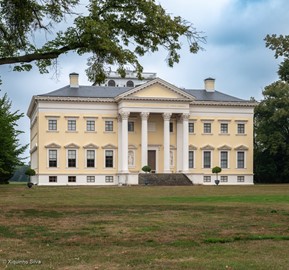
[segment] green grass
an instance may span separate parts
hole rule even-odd
[[[0,185],[0,269],[145,269],[288,269],[289,261],[288,253],[289,239],[289,185],[226,186],[158,187],[37,187],[29,189],[24,185]]]

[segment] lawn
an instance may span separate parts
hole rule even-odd
[[[223,186],[157,187],[37,187],[29,189],[24,185],[10,185],[0,185],[0,269],[65,269],[69,270],[84,269],[142,269],[199,269],[289,269],[289,185]]]

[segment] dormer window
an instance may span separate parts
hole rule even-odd
[[[134,85],[133,81],[129,80],[128,82],[127,80],[126,86],[129,87],[134,87]]]
[[[113,80],[109,80],[108,82],[108,86],[113,87],[117,86],[116,85],[115,81]]]

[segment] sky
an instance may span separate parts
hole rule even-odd
[[[162,0],[156,1],[161,4],[167,12],[173,15],[182,17],[192,23],[194,27],[206,37],[207,43],[202,45],[204,49],[197,54],[190,54],[186,40],[182,40],[183,47],[180,52],[181,58],[179,63],[172,68],[168,67],[165,61],[167,54],[163,49],[156,53],[147,55],[139,60],[147,72],[156,72],[157,76],[179,87],[190,89],[203,89],[204,79],[211,76],[216,79],[215,86],[218,91],[244,99],[249,99],[253,97],[258,100],[262,100],[262,89],[278,79],[277,70],[281,59],[274,59],[274,52],[265,47],[264,37],[268,34],[288,34],[289,20],[289,0]],[[67,54],[58,59],[58,78],[52,70],[49,74],[40,74],[36,68],[29,72],[13,72],[11,66],[0,66],[0,74],[2,81],[0,96],[7,93],[12,102],[12,111],[18,110],[26,115],[18,122],[18,129],[25,131],[19,138],[22,145],[29,143],[30,122],[26,114],[33,95],[43,94],[61,88],[69,83],[69,73],[74,72],[80,73],[80,85],[92,85],[87,79],[85,73],[87,57],[80,57],[75,54]],[[28,149],[24,156],[29,156]],[[81,9],[85,8],[84,2]],[[67,23],[71,22],[68,18]]]

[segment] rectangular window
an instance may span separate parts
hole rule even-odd
[[[113,183],[113,176],[105,176],[105,182],[108,183]]]
[[[188,123],[189,127],[189,133],[194,133],[194,123],[192,122],[190,122]]]
[[[204,151],[203,154],[203,167],[206,168],[211,168],[211,152],[209,151]]]
[[[57,167],[57,150],[49,150],[49,167]]]
[[[210,134],[211,132],[211,123],[204,123],[204,127],[203,125],[204,129],[204,133]]]
[[[228,152],[226,151],[221,151],[220,156],[220,164],[221,168],[228,168]]]
[[[93,169],[95,166],[95,150],[87,150],[87,167],[90,168],[92,167]]]
[[[173,131],[173,124],[174,123],[170,122],[169,127],[171,134]]]
[[[238,123],[237,126],[237,133],[240,134],[245,134],[245,124],[243,123]]]
[[[189,151],[189,168],[194,168],[194,151]]]
[[[245,177],[243,176],[237,176],[237,182],[245,182]]]
[[[204,176],[203,181],[206,182],[211,182],[211,176]]]
[[[95,131],[95,121],[93,120],[87,120],[86,123],[86,131]]]
[[[228,176],[221,176],[220,179],[221,182],[228,182]]]
[[[68,120],[67,124],[68,122],[68,131],[76,131],[76,120]]]
[[[134,122],[130,121],[128,123],[128,131],[130,132],[134,132]]]
[[[95,176],[87,176],[87,183],[94,183],[95,181]]]
[[[57,129],[57,120],[48,120],[48,130],[52,131],[56,131]]]
[[[109,120],[110,121],[105,121],[105,131],[110,131],[108,132],[113,131],[113,121]]]
[[[241,151],[238,151],[237,154],[237,168],[245,168],[245,152]]]
[[[76,176],[68,176],[68,182],[76,182]]]
[[[68,150],[68,167],[76,167],[76,150]]]
[[[57,182],[57,176],[49,176],[49,181],[50,183],[55,182],[53,183]]]
[[[113,168],[113,150],[105,150],[105,167],[108,168]]]
[[[220,126],[220,133],[223,134],[227,134],[228,132],[228,124],[226,123],[221,123]]]

